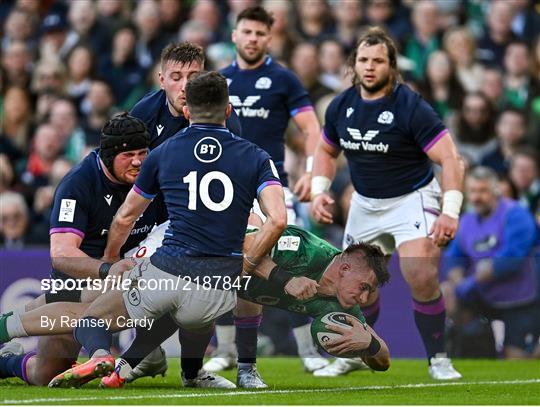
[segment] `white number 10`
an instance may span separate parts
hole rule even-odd
[[[183,181],[189,185],[189,196],[188,209],[193,210],[197,210],[197,192],[199,189],[200,198],[203,204],[210,210],[218,212],[225,210],[231,205],[234,194],[233,184],[229,177],[224,173],[217,171],[213,171],[206,174],[201,178],[199,186],[197,186],[197,171],[191,171],[188,175],[183,178]],[[215,180],[219,181],[223,184],[224,190],[224,195],[221,202],[214,202],[209,195],[209,184]]]

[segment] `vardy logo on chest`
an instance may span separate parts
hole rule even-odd
[[[340,138],[340,144],[342,148],[349,150],[360,151],[377,152],[385,154],[389,151],[389,145],[382,142],[376,143],[376,138],[379,133],[379,130],[368,130],[363,136],[359,129],[347,127],[347,131],[351,137],[355,141],[351,141]]]
[[[239,96],[234,95],[230,95],[229,99],[236,112],[239,117],[258,118],[267,119],[271,110],[261,107],[257,109],[252,107],[255,104],[261,99],[260,95],[247,96],[243,101]]]

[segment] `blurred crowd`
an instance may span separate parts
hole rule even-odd
[[[0,4],[0,23],[2,28],[0,90],[1,119],[0,153],[1,233],[6,245],[46,244],[48,215],[55,186],[68,170],[98,144],[101,127],[113,112],[129,109],[146,93],[158,87],[159,56],[163,47],[172,41],[192,41],[205,47],[208,60],[207,69],[219,69],[229,64],[235,56],[230,35],[237,14],[256,0],[198,1],[159,0],[89,0],[65,1],[12,0]],[[539,208],[538,152],[540,147],[540,7],[529,0],[436,0],[432,1],[356,0],[268,0],[261,3],[277,17],[272,30],[271,54],[280,62],[296,72],[309,92],[322,123],[327,105],[334,96],[351,84],[344,64],[361,30],[368,25],[380,25],[386,28],[400,46],[399,64],[403,80],[427,99],[447,124],[468,164],[489,166],[499,173],[505,194],[519,200],[537,215]],[[288,132],[287,166],[293,183],[303,170],[303,136],[291,126]],[[345,161],[332,189],[337,198],[336,211],[338,219],[344,219],[351,191]],[[340,242],[341,221],[336,226],[322,232],[332,241]]]

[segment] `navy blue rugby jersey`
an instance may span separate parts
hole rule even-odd
[[[165,91],[160,89],[149,93],[142,98],[132,109],[130,113],[131,115],[140,119],[144,122],[149,132],[151,140],[150,145],[151,150],[155,148],[181,130],[189,126],[189,121],[182,116],[175,117],[171,113],[169,109]],[[227,121],[227,127],[232,132],[238,136],[242,137],[242,129],[237,115],[234,111]]]
[[[229,85],[229,94],[230,101],[240,120],[244,138],[254,143],[270,154],[275,163],[284,186],[288,185],[286,173],[284,169],[285,133],[289,119],[302,111],[313,110],[312,104],[306,91],[301,83],[294,73],[273,61],[271,57],[267,56],[264,63],[256,69],[241,70],[235,61],[220,72],[226,77]]]
[[[333,99],[326,112],[323,138],[327,143],[339,149],[343,150],[348,161],[352,182],[357,192],[366,197],[382,199],[400,196],[416,190],[428,184],[433,178],[432,164],[426,153],[436,142],[448,132],[441,120],[427,102],[405,85],[397,84],[391,95],[375,100],[363,100],[354,86],[348,89]]]
[[[104,175],[96,149],[87,156],[62,179],[55,192],[53,206],[50,218],[50,234],[67,232],[75,234],[83,238],[79,249],[90,257],[102,258],[107,241],[107,235],[114,216],[126,197],[132,186],[113,183]],[[137,246],[148,234],[156,222],[157,211],[154,204],[152,204],[137,221],[128,239],[122,248],[121,254]]]
[[[234,135],[223,126],[203,124],[193,124],[184,130],[176,137],[171,138],[150,153],[144,162],[133,189],[147,199],[152,199],[160,190],[163,194],[171,223],[165,234],[163,244],[151,258],[152,263],[163,270],[176,275],[178,270],[168,266],[172,257],[193,256],[216,256],[241,258],[246,225],[253,201],[266,186],[280,183],[276,169],[268,154],[253,144]]]

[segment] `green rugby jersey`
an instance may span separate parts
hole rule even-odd
[[[289,225],[285,230],[272,250],[271,255],[274,262],[295,277],[303,276],[318,281],[320,280],[327,267],[335,256],[342,252],[338,249],[311,233],[293,225]],[[273,306],[314,317],[331,312],[347,312],[364,322],[364,318],[358,305],[346,311],[335,297],[326,297],[317,295],[308,300],[301,301],[287,294],[280,288],[259,277],[252,276],[245,291],[238,291],[239,296],[247,300],[264,305]]]

